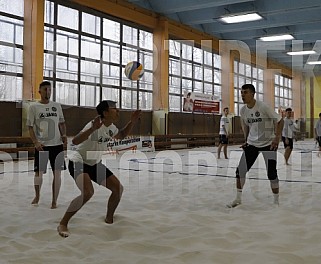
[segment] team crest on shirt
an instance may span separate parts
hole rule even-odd
[[[111,138],[114,134],[112,130],[108,130],[110,131],[108,133]]]
[[[254,113],[251,113],[251,117],[249,118],[247,118],[247,122],[250,124],[261,122],[262,122],[262,118],[260,117],[260,113],[261,112],[257,111],[253,114]]]
[[[100,136],[98,140],[99,145],[100,144],[104,142],[108,142],[110,140],[107,138],[103,138],[105,137]]]
[[[52,107],[52,111],[55,112],[57,111],[57,108],[56,107]]]

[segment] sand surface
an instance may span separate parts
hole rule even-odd
[[[115,216],[115,222],[112,226],[104,223],[107,199],[111,192],[95,184],[95,195],[72,219],[69,226],[71,236],[65,239],[57,234],[56,228],[69,203],[79,192],[72,178],[67,171],[63,172],[61,192],[58,201],[58,209],[50,210],[52,173],[47,173],[44,177],[39,206],[35,207],[30,204],[34,195],[33,182],[33,161],[7,162],[0,165],[1,206],[0,215],[0,263],[101,263],[124,264],[200,264],[215,263],[230,264],[237,263],[246,264],[271,263],[284,264],[321,263],[321,159],[316,156],[317,149],[313,141],[306,140],[295,143],[295,147],[290,160],[291,166],[284,165],[283,150],[281,144],[278,156],[278,170],[280,182],[280,207],[273,206],[273,198],[267,178],[263,158],[259,158],[247,176],[247,180],[243,193],[243,203],[238,208],[228,209],[225,205],[235,198],[235,170],[242,152],[237,146],[229,147],[229,159],[216,159],[216,148],[207,147],[185,150],[155,152],[151,153],[129,152],[117,155],[104,155],[104,161],[125,186],[124,194]]]

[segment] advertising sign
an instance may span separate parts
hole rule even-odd
[[[217,113],[218,115],[220,108],[220,103],[219,101],[215,99],[214,95],[190,92],[185,92],[184,94],[183,109],[184,112],[191,112],[212,113]]]

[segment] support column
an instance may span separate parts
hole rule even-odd
[[[294,118],[295,120],[301,118],[305,116],[305,115],[302,114],[302,109],[303,109],[302,105],[305,100],[305,95],[303,98],[303,95],[301,91],[302,77],[300,73],[293,72],[292,85],[292,92],[293,92],[292,96],[293,100],[293,104]]]
[[[153,122],[152,126],[153,134],[166,134],[166,115],[169,110],[169,56],[169,50],[168,41],[169,37],[168,30],[168,20],[161,18],[158,22],[157,26],[153,34],[154,47],[153,58],[153,68],[154,72],[153,77]]]
[[[39,84],[43,79],[43,68],[44,34],[44,10],[45,0],[24,0],[24,39],[23,46],[24,44],[23,61],[23,100],[32,100],[36,98],[40,98],[38,92],[38,88]]]
[[[313,137],[314,133],[314,76],[312,77],[310,77],[310,111],[309,115],[310,121],[310,128],[309,133],[310,137]]]
[[[169,40],[168,31],[168,21],[164,19],[160,19],[158,25],[153,34],[154,47],[153,60],[154,64],[153,67],[154,71],[153,88],[153,110],[163,110],[168,112],[169,107],[168,102],[168,95],[169,89],[168,87],[169,83],[168,79],[169,63],[169,53],[168,38]]]
[[[222,95],[221,102],[221,112],[225,107],[229,107],[230,113],[234,113],[235,109],[234,108],[234,52],[229,49],[225,50],[225,47],[220,47],[220,51],[222,67],[222,74],[221,79],[222,83],[221,94]]]
[[[263,99],[265,103],[266,103],[274,109],[275,107],[275,100],[274,75],[276,71],[277,70],[271,69],[265,69],[264,72],[264,78],[263,76],[264,82],[264,92]]]

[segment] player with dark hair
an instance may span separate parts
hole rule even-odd
[[[279,183],[276,166],[277,166],[277,151],[283,126],[283,118],[273,111],[273,109],[264,103],[255,99],[255,87],[251,84],[246,84],[242,86],[241,94],[244,105],[240,112],[242,128],[245,136],[245,143],[242,145],[243,153],[236,171],[236,183],[237,191],[236,198],[230,204],[226,205],[231,208],[240,205],[242,202],[242,191],[246,178],[246,174],[250,169],[256,160],[259,154],[262,153],[266,165],[268,178],[270,180],[270,184],[274,197],[274,204],[279,204]]]
[[[119,118],[119,111],[116,107],[116,102],[108,100],[104,100],[98,104],[96,108],[98,115],[84,127],[82,131],[73,138],[72,142],[76,147],[71,153],[68,169],[81,193],[81,194],[72,200],[57,229],[59,234],[63,237],[67,237],[70,235],[67,227],[70,220],[94,194],[94,190],[92,181],[108,189],[112,192],[107,203],[107,213],[104,221],[109,224],[113,223],[114,213],[120,201],[123,191],[123,187],[118,179],[102,162],[102,152],[107,150],[107,143],[112,138],[122,139],[129,134],[134,124],[141,115],[141,111],[137,110],[132,113],[130,120],[123,129],[119,130],[113,123]]]
[[[229,119],[228,117],[229,109],[230,108],[226,107],[223,109],[223,113],[222,116],[220,120],[219,141],[219,144],[217,152],[217,158],[220,159],[220,155],[222,147],[223,147],[223,152],[226,160],[227,158],[228,160],[227,151],[228,142],[229,130]]]
[[[286,111],[286,115],[284,119],[284,126],[282,132],[282,140],[284,144],[285,151],[284,153],[285,163],[286,165],[290,165],[288,162],[290,156],[293,149],[293,141],[294,129],[295,129],[293,120],[292,119],[292,109],[290,108],[288,108],[284,111]]]
[[[51,93],[51,83],[47,81],[43,81],[39,86],[39,93],[41,97],[40,101],[30,105],[27,120],[27,124],[30,136],[35,146],[35,152],[34,167],[35,175],[34,180],[35,196],[32,202],[33,205],[38,205],[40,197],[40,191],[43,181],[42,177],[45,172],[46,174],[48,160],[50,160],[51,168],[53,172],[52,195],[52,201],[51,208],[53,209],[57,207],[57,199],[59,194],[61,183],[61,171],[66,169],[64,161],[64,149],[63,144],[67,145],[66,129],[65,122],[61,106],[59,103],[50,101]]]

